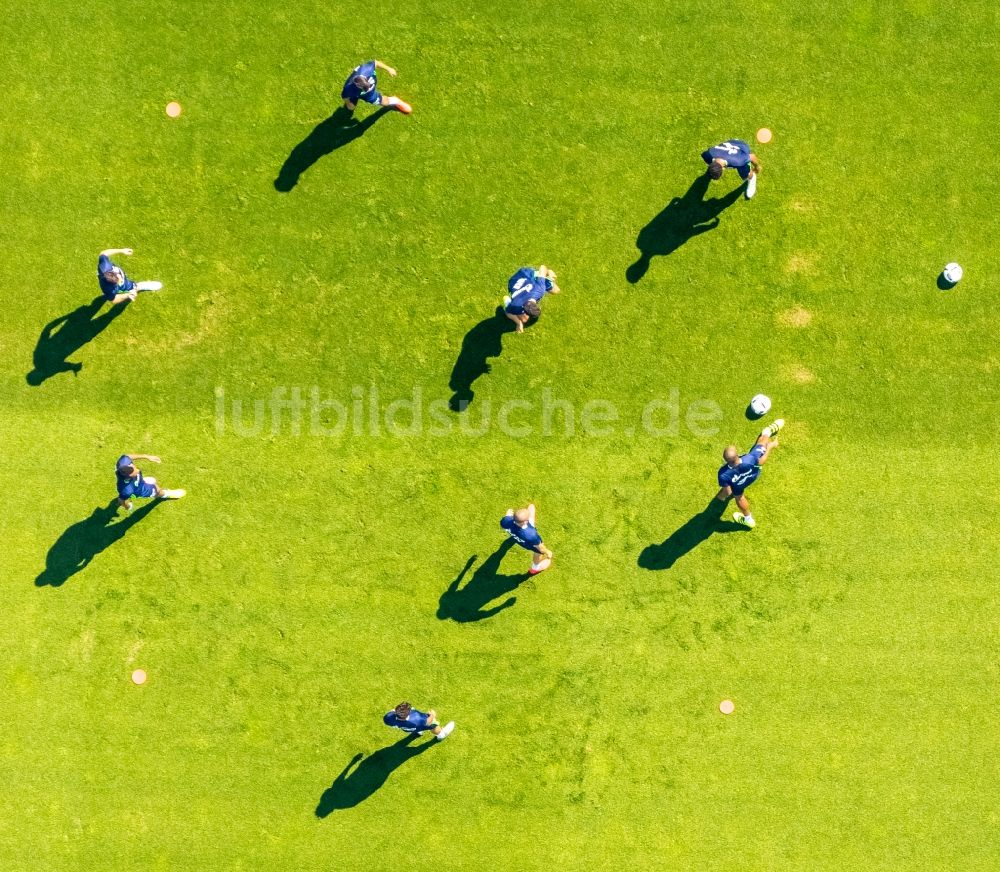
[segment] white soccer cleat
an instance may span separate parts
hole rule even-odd
[[[745,193],[745,197],[747,200],[751,199],[755,195],[757,187],[757,176],[756,173],[750,177],[747,182],[747,187]]]
[[[448,737],[455,728],[455,721],[449,721],[440,731],[435,738],[439,741],[441,741]]]
[[[548,569],[551,565],[551,558],[547,558],[534,565],[529,570],[529,575],[536,575]]]
[[[135,286],[138,291],[160,291],[163,287],[162,282],[156,281],[144,281],[142,282],[138,282]]]
[[[777,419],[771,424],[765,427],[761,432],[760,436],[772,437],[776,436],[778,432],[782,429],[785,424],[784,419]]]
[[[754,518],[746,516],[736,511],[733,515],[734,522],[752,529],[756,526],[756,522]]]
[[[165,489],[163,492],[163,499],[178,499],[183,498],[186,494],[186,490],[182,489]]]

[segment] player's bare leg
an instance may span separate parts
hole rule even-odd
[[[743,494],[735,497],[736,503],[740,511],[733,514],[733,519],[736,523],[752,529],[756,526],[756,522],[752,515],[749,502]]]
[[[406,102],[395,96],[382,96],[381,105],[394,108],[400,112],[408,115],[412,113],[412,107]]]

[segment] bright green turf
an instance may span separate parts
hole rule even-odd
[[[5,316],[0,324],[4,445],[0,477],[4,632],[0,633],[1,869],[383,869],[402,859],[432,870],[493,869],[989,870],[997,866],[997,501],[996,203],[997,8],[977,1],[808,4],[765,2],[712,20],[695,4],[513,1],[494,11],[446,2],[387,4],[364,15],[330,3],[12,3],[3,19],[0,221]],[[443,400],[464,333],[492,311],[514,266],[543,260],[558,269],[564,292],[477,384],[472,414],[530,387],[577,403],[606,397],[634,424],[649,398],[713,399],[725,412],[718,436],[504,437],[239,436],[214,428],[214,387],[251,400],[279,386],[313,386],[348,401],[352,386],[376,384],[383,397]],[[723,212],[720,227],[660,259],[637,286],[624,281],[638,231],[701,172],[700,149],[765,124],[773,128],[757,199]],[[710,538],[666,571],[640,569],[638,554],[684,525],[709,499],[722,445],[754,438],[741,409],[761,389],[789,421],[772,463],[751,493],[760,528]],[[111,464],[122,449],[162,454],[161,480],[190,489],[183,503],[162,505],[58,589],[34,586],[51,545],[112,496]],[[500,540],[497,517],[533,497],[556,568],[517,591],[517,605],[479,624],[437,620],[438,599],[473,553],[485,560]],[[129,273],[165,281],[73,357],[85,367],[32,388],[24,382],[42,326],[94,297],[97,251],[130,244]],[[382,85],[413,101],[413,117],[390,116],[307,171],[291,194],[271,185],[288,153],[333,107],[346,70],[375,53],[401,71]],[[367,802],[317,820],[319,798],[352,756],[394,742],[379,716],[402,696],[459,721],[453,738],[402,766]],[[934,287],[938,269],[954,258],[968,277],[947,294]],[[176,97],[186,111],[171,122],[162,107]],[[135,665],[151,675],[142,689],[127,681]],[[503,564],[513,574],[528,558],[512,551]],[[738,707],[727,719],[716,708],[727,695]]]

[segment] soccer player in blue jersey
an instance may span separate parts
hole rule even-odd
[[[377,90],[377,70],[382,69],[394,78],[398,72],[393,68],[377,60],[371,60],[355,68],[346,80],[341,95],[347,110],[352,113],[360,100],[375,105],[394,108],[407,115],[412,112],[412,106],[395,96],[384,96]]]
[[[505,316],[516,324],[516,332],[522,333],[526,324],[541,316],[540,302],[546,294],[557,294],[561,290],[555,283],[556,274],[542,264],[537,270],[530,267],[522,267],[508,281],[508,294],[503,298]]]
[[[134,251],[130,248],[104,250],[100,253],[97,270],[100,288],[106,300],[113,304],[118,304],[134,301],[139,291],[159,291],[162,287],[162,283],[155,281],[134,282],[126,275],[122,269],[111,261],[112,256],[122,254],[131,256]]]
[[[701,156],[708,166],[707,173],[712,180],[720,180],[725,168],[733,168],[746,183],[745,197],[749,200],[756,194],[757,176],[761,170],[761,164],[746,142],[738,139],[731,139],[712,147],[703,152]]]
[[[182,489],[166,489],[160,486],[154,478],[146,477],[135,465],[136,461],[150,461],[158,464],[162,460],[157,456],[131,453],[121,455],[116,464],[116,475],[119,506],[130,512],[133,507],[132,498],[181,499],[187,492]]]
[[[733,513],[733,521],[749,528],[755,528],[756,522],[752,515],[749,503],[744,494],[745,490],[759,477],[762,465],[766,462],[772,449],[778,445],[777,433],[784,425],[784,419],[778,419],[763,429],[756,443],[747,454],[741,456],[736,445],[729,445],[724,451],[723,457],[726,463],[718,471],[718,481],[720,489],[717,495],[718,500],[725,502],[734,497],[740,511]]]
[[[438,741],[444,740],[455,729],[455,721],[450,721],[441,727],[433,709],[426,713],[414,709],[409,702],[401,702],[395,708],[384,715],[383,721],[387,726],[400,729],[405,732],[420,735],[429,729]]]
[[[540,534],[535,526],[536,516],[536,509],[532,503],[527,506],[516,510],[510,509],[500,521],[500,525],[517,544],[532,553],[532,564],[528,574],[535,575],[549,568],[554,554],[544,544]]]

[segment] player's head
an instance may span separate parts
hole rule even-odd
[[[739,462],[740,456],[739,451],[736,445],[731,444],[724,449],[723,458],[730,467],[736,466]]]
[[[118,276],[115,268],[112,267],[102,273],[102,277],[107,281],[117,283],[118,281]]]
[[[514,516],[515,522],[522,526],[526,525],[530,519],[530,514],[528,508],[520,508],[515,511]]]
[[[536,319],[540,317],[541,311],[539,303],[534,300],[528,300],[524,305],[524,312],[532,319]]]
[[[131,458],[126,455],[122,455],[117,462],[116,467],[117,474],[124,477],[130,477],[135,473],[135,468]]]
[[[718,180],[722,177],[724,166],[718,160],[714,160],[708,165],[707,173],[712,180]]]
[[[354,76],[353,84],[363,92],[366,92],[370,90],[375,86],[375,82],[374,78],[367,77],[362,75]]]
[[[397,717],[401,719],[406,719],[409,715],[412,709],[410,702],[401,702],[394,708],[394,712]]]

